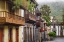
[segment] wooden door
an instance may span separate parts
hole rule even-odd
[[[3,30],[4,29],[0,28],[0,42],[3,42]]]
[[[63,36],[63,34],[64,33],[60,32],[60,36]]]
[[[60,32],[60,36],[63,36],[63,30],[61,26]]]
[[[19,28],[16,28],[16,42],[19,42]]]
[[[9,42],[12,42],[12,28],[9,28]]]

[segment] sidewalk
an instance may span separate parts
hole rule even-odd
[[[45,42],[58,42],[56,41],[42,41]]]
[[[64,37],[58,37],[56,38],[52,41],[42,41],[45,42],[64,42]]]

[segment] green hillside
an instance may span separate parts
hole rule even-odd
[[[54,2],[50,3],[41,3],[39,7],[40,9],[41,5],[48,4],[46,5],[50,6],[51,10],[51,12],[50,16],[56,16],[56,17],[60,23],[61,21],[62,23],[62,14],[63,14],[62,10],[64,7],[64,2]]]

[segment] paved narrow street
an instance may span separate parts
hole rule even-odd
[[[64,37],[58,37],[56,38],[52,41],[46,41],[47,42],[64,42]],[[44,41],[44,42],[45,42],[45,41]]]

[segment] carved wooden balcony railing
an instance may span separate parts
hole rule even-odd
[[[36,15],[33,14],[29,12],[26,14],[25,13],[25,17],[26,21],[31,22],[36,22]]]
[[[37,18],[36,25],[38,27],[40,27],[41,23],[41,19],[39,15]]]
[[[13,24],[17,25],[15,24],[20,25],[24,25],[25,23],[25,19],[20,16],[11,14],[8,12],[4,11],[0,11],[0,23],[5,23],[3,24],[8,23]]]
[[[36,21],[36,26],[39,27],[40,27],[41,23],[41,21]]]

